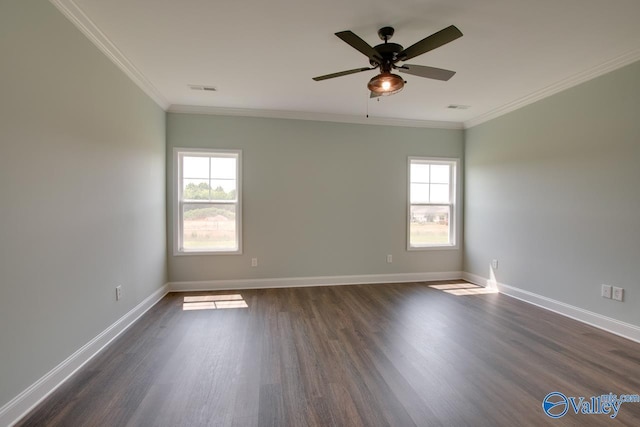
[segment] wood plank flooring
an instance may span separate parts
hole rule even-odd
[[[640,345],[500,294],[455,295],[429,285],[464,282],[446,282],[322,287],[169,294],[116,341],[71,378],[17,425],[24,426],[429,426],[545,426],[640,425],[640,403],[623,403],[617,417],[568,413],[560,419],[551,419],[542,411],[542,399],[553,390],[575,397],[613,393],[640,394]],[[198,306],[184,298],[199,295],[241,295],[219,299],[243,298],[247,308],[223,308],[224,300],[208,304],[214,309],[188,310]],[[236,299],[231,305],[243,304]]]

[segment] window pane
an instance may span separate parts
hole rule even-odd
[[[187,204],[183,204],[183,246],[185,250],[236,250],[238,246],[236,235],[236,205],[205,204]]]
[[[238,160],[234,157],[211,157],[211,178],[214,179],[218,178],[227,179],[236,179],[236,162]]]
[[[210,188],[208,180],[194,179],[183,179],[183,192],[182,196],[183,200],[210,200]]]
[[[212,200],[236,200],[236,180],[211,180],[210,185],[212,189]]]
[[[414,184],[412,183],[410,187],[411,197],[411,203],[429,203],[429,184]]]
[[[430,184],[430,201],[433,203],[449,203],[449,184]]]
[[[183,178],[200,178],[209,179],[209,157],[189,157],[185,156],[183,159]]]
[[[411,165],[410,176],[411,182],[416,182],[429,183],[429,173],[430,165],[428,164],[412,163]]]
[[[450,176],[450,165],[432,165],[431,168],[430,182],[433,183],[448,184]]]
[[[450,206],[410,206],[410,246],[417,246],[442,245],[450,244],[449,222],[450,218]]]

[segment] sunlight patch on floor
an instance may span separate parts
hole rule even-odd
[[[449,284],[433,285],[429,285],[429,287],[440,290],[447,293],[458,296],[471,295],[489,294],[498,293],[498,290],[494,288],[484,287],[464,282]]]
[[[183,311],[200,310],[211,310],[237,308],[248,308],[248,305],[240,294],[228,294],[224,295],[214,295],[192,296],[184,296]]]
[[[440,290],[462,289],[471,288],[477,288],[480,286],[468,283],[456,283],[454,284],[449,284],[433,285],[429,285],[429,287]]]

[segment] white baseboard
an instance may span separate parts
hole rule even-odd
[[[170,291],[176,292],[197,291],[226,290],[249,289],[278,288],[324,286],[366,284],[401,283],[446,280],[457,280],[462,278],[462,272],[458,271],[446,272],[405,273],[389,274],[359,275],[331,276],[305,277],[283,278],[251,279],[217,280],[203,281],[172,282],[168,283]]]
[[[628,339],[636,342],[640,342],[640,327],[635,325],[624,322],[587,310],[571,305],[518,288],[498,282],[494,283],[489,279],[476,275],[470,273],[464,272],[462,276],[467,281],[483,286],[496,286],[499,292],[509,296],[551,311]]]
[[[17,422],[99,352],[122,333],[169,292],[274,288],[367,284],[399,283],[463,279],[481,286],[497,286],[499,292],[512,297],[640,343],[640,327],[617,320],[527,291],[466,272],[453,271],[449,272],[409,273],[365,275],[332,276],[256,279],[224,280],[180,282],[171,282],[156,291],[101,333],[0,409],[0,425],[11,426]]]
[[[79,349],[33,384],[6,404],[0,410],[0,426],[11,426],[16,423],[98,353],[121,334],[168,293],[169,286],[165,284],[93,339]]]

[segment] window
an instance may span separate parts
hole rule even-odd
[[[228,150],[204,150],[174,149],[175,184],[174,223],[174,254],[205,253],[241,253],[241,152]]]
[[[455,207],[456,195],[455,196],[457,160],[409,157],[408,248],[409,249],[456,247]]]

